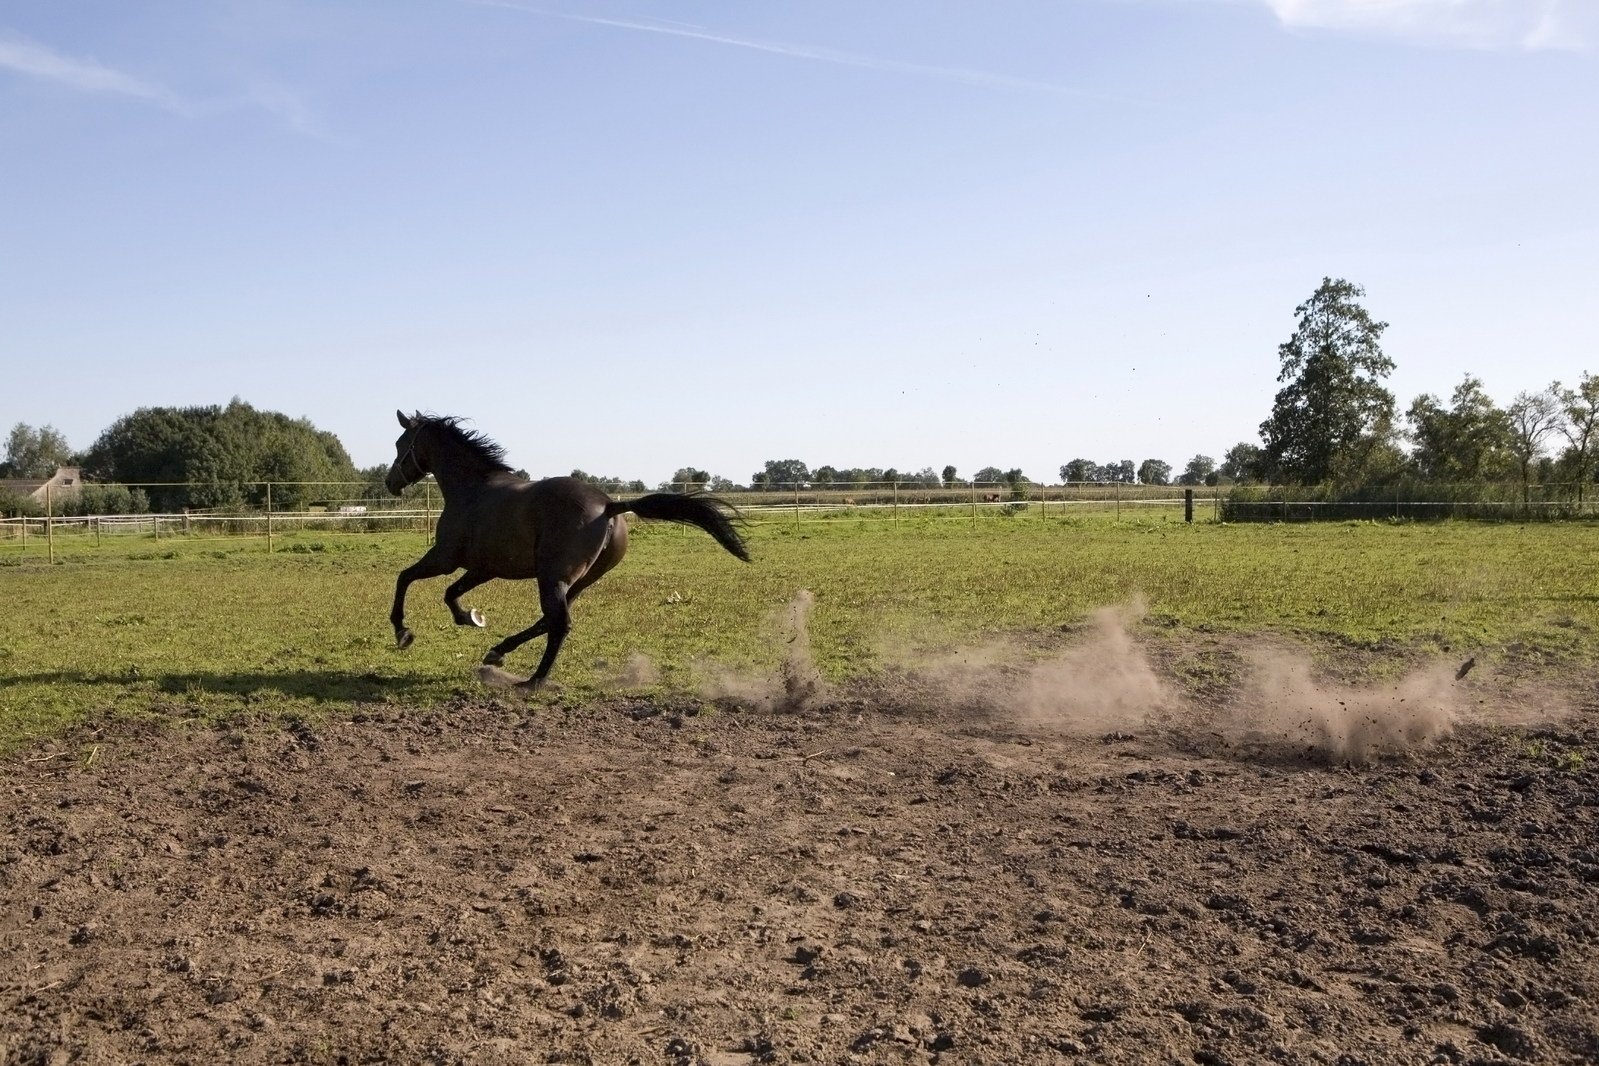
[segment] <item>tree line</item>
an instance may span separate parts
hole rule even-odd
[[[274,482],[274,506],[305,507],[318,493],[314,483],[346,483],[362,479],[338,437],[305,420],[257,409],[237,398],[225,406],[147,407],[115,420],[85,452],[73,452],[56,429],[17,424],[8,436],[0,477],[48,478],[58,466],[77,466],[88,482],[77,500],[63,499],[62,514],[98,503],[97,513],[259,506],[264,502],[264,482]],[[0,509],[31,510],[15,501],[0,500]]]
[[[1365,290],[1344,279],[1325,278],[1309,299],[1295,308],[1296,328],[1278,350],[1280,388],[1255,441],[1241,441],[1225,451],[1220,462],[1205,454],[1195,454],[1180,473],[1161,459],[1098,461],[1076,457],[1057,468],[1061,482],[1166,485],[1314,485],[1352,492],[1376,490],[1405,481],[1460,484],[1519,483],[1525,500],[1533,482],[1569,485],[1579,502],[1599,463],[1599,377],[1584,372],[1573,388],[1556,381],[1539,390],[1519,392],[1503,409],[1488,396],[1480,379],[1467,372],[1446,401],[1430,393],[1417,396],[1400,415],[1396,398],[1383,384],[1396,366],[1380,345],[1387,323],[1375,320],[1361,304]],[[274,483],[274,506],[304,508],[321,495],[315,483],[359,484],[362,496],[381,498],[386,465],[357,469],[337,437],[305,420],[257,409],[237,398],[225,406],[145,407],[117,419],[85,452],[73,452],[54,426],[15,425],[6,440],[0,478],[44,478],[60,466],[78,466],[93,485],[62,509],[97,507],[99,513],[133,510],[261,506],[266,482]],[[921,468],[809,466],[799,459],[768,460],[743,483],[685,465],[656,488],[729,492],[809,487],[846,489],[876,484],[949,488],[979,485],[1005,486],[1018,497],[1033,483],[1019,468],[984,467],[965,480],[954,465]],[[571,475],[615,493],[649,492],[646,482],[573,470]],[[33,503],[0,489],[0,514],[28,513]]]

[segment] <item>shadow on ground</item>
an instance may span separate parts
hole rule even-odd
[[[0,677],[0,689],[33,685],[66,684],[96,686],[136,687],[177,696],[216,694],[253,697],[275,695],[327,702],[394,700],[419,691],[426,684],[420,679],[385,675],[369,672],[287,670],[283,671],[205,671],[145,674],[134,672],[58,671]]]

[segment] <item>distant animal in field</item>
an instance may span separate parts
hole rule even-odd
[[[982,496],[983,502],[1001,502],[1003,499],[1003,495],[999,493],[987,493]]]
[[[538,636],[547,635],[543,656],[534,674],[518,686],[531,691],[544,683],[570,630],[570,602],[622,560],[629,542],[625,513],[700,527],[734,556],[747,562],[750,557],[736,524],[737,510],[717,498],[702,494],[653,493],[628,501],[616,501],[590,483],[565,476],[531,481],[506,464],[503,448],[476,432],[462,428],[458,418],[396,412],[402,430],[385,484],[393,495],[432,473],[445,500],[437,522],[435,543],[419,560],[399,573],[390,617],[398,647],[409,648],[415,636],[404,624],[404,601],[411,582],[465,570],[446,590],[443,598],[457,625],[485,626],[480,612],[463,608],[458,600],[465,592],[495,578],[537,580],[542,616],[531,626],[501,640],[482,659],[487,666],[500,666],[505,655]]]

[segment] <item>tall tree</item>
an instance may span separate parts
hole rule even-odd
[[[712,475],[705,471],[690,467],[684,467],[678,469],[672,476],[671,480],[664,488],[670,491],[695,491],[704,489],[711,480]]]
[[[1319,483],[1345,474],[1364,441],[1369,441],[1394,409],[1394,398],[1380,383],[1395,367],[1382,351],[1379,340],[1388,323],[1374,321],[1359,301],[1365,290],[1345,280],[1325,278],[1314,294],[1294,310],[1299,322],[1292,336],[1279,347],[1281,370],[1277,380],[1285,385],[1276,395],[1271,415],[1260,427],[1267,467],[1273,476],[1291,482]]]
[[[1410,459],[1421,477],[1444,482],[1468,482],[1507,476],[1511,468],[1511,427],[1506,413],[1497,407],[1483,389],[1481,381],[1468,373],[1452,393],[1450,407],[1446,408],[1433,396],[1425,394],[1413,401],[1406,415],[1414,447]]]
[[[1000,484],[1005,481],[1005,472],[995,466],[988,466],[978,470],[973,479],[974,484],[986,486]]]
[[[1084,458],[1076,458],[1059,468],[1060,477],[1064,483],[1079,482],[1087,482],[1096,480],[1095,475],[1099,465],[1093,460]]]
[[[1532,467],[1543,451],[1543,442],[1561,427],[1565,419],[1557,384],[1535,393],[1523,392],[1517,395],[1506,410],[1509,427],[1509,448],[1516,461],[1521,476],[1524,504],[1530,501],[1530,486]]]
[[[952,465],[946,465],[941,472],[942,481],[945,488],[951,488],[956,487],[958,483],[957,476],[958,472],[956,466]]]
[[[345,449],[334,434],[319,430],[307,420],[258,410],[236,398],[225,407],[142,408],[117,420],[100,435],[84,457],[85,472],[106,481],[148,485],[152,503],[161,508],[230,506],[264,501],[266,483],[271,481],[274,506],[298,507],[327,492],[329,483],[357,481],[359,477]]]
[[[1137,475],[1139,483],[1151,485],[1166,485],[1170,483],[1171,467],[1169,463],[1156,459],[1146,459],[1138,466]]]
[[[808,485],[811,478],[809,470],[805,463],[796,459],[769,460],[764,463],[764,469],[756,476],[760,478],[762,487],[774,489]],[[752,485],[756,482],[752,477]]]
[[[1584,372],[1576,389],[1566,389],[1557,382],[1550,387],[1560,398],[1564,419],[1561,431],[1568,441],[1569,449],[1561,464],[1576,471],[1577,497],[1580,506],[1584,496],[1585,485],[1592,477],[1599,445],[1599,377]]]
[[[1212,457],[1197,453],[1187,464],[1183,473],[1177,479],[1178,484],[1186,486],[1195,486],[1203,484],[1213,484],[1212,478],[1216,469],[1216,463]]]
[[[6,441],[4,466],[8,476],[18,478],[49,478],[59,467],[70,463],[71,450],[64,436],[52,426],[47,424],[36,429],[27,423],[18,422],[11,430]]]
[[[1261,479],[1260,471],[1263,455],[1262,449],[1257,445],[1246,441],[1237,443],[1227,450],[1217,471],[1220,477],[1237,484],[1246,484]]]

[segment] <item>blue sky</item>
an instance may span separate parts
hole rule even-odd
[[[644,0],[72,3],[11,0],[0,18],[0,422],[53,423],[78,448],[137,406],[225,403],[235,396],[337,432],[359,465],[392,460],[395,407],[469,416],[535,476],[582,469],[655,482],[690,464],[742,482],[768,458],[832,465],[1014,467],[1047,481],[1071,458],[1185,461],[1256,437],[1277,386],[1277,346],[1293,331],[1293,309],[1329,274],[1362,284],[1397,368],[1389,383],[1402,408],[1423,391],[1445,396],[1469,370],[1499,402],[1599,367],[1599,4],[1591,0],[1054,0],[1047,2],[648,3]]]

